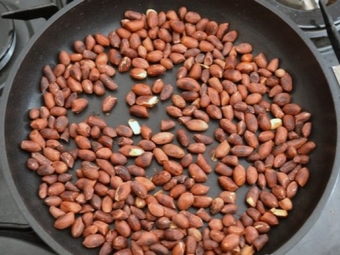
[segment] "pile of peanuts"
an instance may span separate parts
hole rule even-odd
[[[144,13],[128,10],[124,14],[120,27],[106,35],[98,33],[74,42],[74,52],[60,51],[58,64],[44,66],[40,86],[44,105],[29,110],[31,132],[26,140],[22,141],[21,148],[29,153],[27,167],[42,178],[37,192],[55,219],[54,228],[68,229],[74,238],[82,237],[84,247],[98,249],[99,254],[146,254],[194,254],[198,255],[223,254],[249,255],[261,250],[269,240],[269,233],[293,208],[292,200],[299,188],[305,186],[309,178],[309,155],[317,145],[308,139],[312,131],[311,114],[292,101],[293,80],[290,74],[279,66],[279,58],[268,59],[263,53],[254,55],[252,44],[245,42],[237,42],[238,32],[230,28],[229,23],[220,23],[201,17],[199,13],[181,7],[177,10],[162,11],[148,10]],[[77,116],[90,106],[86,95],[93,94],[102,99],[101,113],[89,115],[77,123],[70,121],[69,116]],[[111,127],[105,119],[114,116],[115,105],[119,102],[125,104],[131,115],[130,121]],[[114,80],[117,71],[135,82],[123,98],[116,97],[121,85]],[[155,106],[160,106],[156,111],[164,110],[169,118],[155,121],[159,122],[159,130],[154,130],[142,121],[153,117],[150,113]],[[248,207],[241,213],[237,202],[237,190],[241,187],[248,189],[244,202]],[[166,84],[162,76],[175,67],[176,84]],[[211,188],[207,183],[213,171],[217,185]],[[208,195],[211,189],[221,189],[217,197]],[[212,128],[211,122],[216,124],[211,136],[205,132]],[[144,79],[153,79],[152,84],[147,84]],[[76,146],[70,149],[71,140]]]

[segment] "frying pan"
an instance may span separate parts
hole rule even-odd
[[[291,73],[294,82],[293,101],[299,103],[303,109],[312,113],[313,131],[310,139],[317,143],[317,148],[312,152],[309,167],[311,174],[309,182],[294,198],[294,208],[286,219],[281,220],[279,225],[270,231],[269,242],[259,254],[284,254],[293,247],[310,228],[320,214],[332,190],[338,175],[339,161],[338,156],[339,110],[338,89],[333,74],[328,70],[312,44],[292,23],[279,13],[269,9],[269,5],[264,1],[249,1],[245,0],[229,1],[218,0],[212,1],[199,0],[185,1],[180,0],[162,1],[151,1],[131,0],[127,1],[109,0],[75,1],[48,20],[41,31],[33,37],[18,59],[4,90],[1,105],[1,165],[9,187],[20,209],[38,235],[59,254],[96,254],[98,250],[89,250],[83,247],[81,238],[75,239],[71,238],[69,230],[60,231],[53,228],[53,218],[48,214],[48,209],[37,196],[37,188],[40,182],[37,175],[26,169],[25,165],[28,155],[20,149],[20,142],[28,137],[29,130],[28,109],[41,106],[42,102],[39,86],[43,66],[47,64],[55,65],[58,52],[63,49],[71,51],[73,42],[84,39],[87,34],[101,33],[106,34],[119,26],[123,13],[128,9],[144,12],[150,8],[159,11],[175,10],[184,5],[190,10],[198,12],[202,16],[218,22],[229,22],[231,28],[238,30],[239,34],[238,42],[251,42],[254,48],[254,54],[264,52],[268,59],[279,56],[281,66]],[[108,124],[113,126],[120,122],[126,122],[129,115],[125,103],[118,103],[116,112],[106,117]],[[117,74],[115,78],[120,87],[114,94],[119,97],[124,97],[133,81],[127,76]],[[92,112],[100,112],[100,100],[94,97],[88,97],[92,100],[89,109],[70,120],[79,121]],[[165,82],[174,84],[175,71],[170,71],[163,77]],[[154,119],[145,122],[157,131],[159,123]],[[155,108],[156,119],[169,118],[162,112]],[[210,184],[213,190],[217,189],[216,180],[211,176]],[[242,197],[242,190],[238,196]],[[241,198],[240,204],[244,203]]]

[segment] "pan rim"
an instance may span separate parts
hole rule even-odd
[[[340,119],[340,111],[339,88],[340,84],[336,80],[334,74],[331,70],[331,68],[326,68],[326,64],[324,59],[321,55],[316,47],[312,42],[307,36],[306,34],[301,32],[301,30],[288,16],[278,9],[270,8],[271,4],[266,0],[254,0],[268,9],[269,9],[283,20],[291,29],[295,31],[309,48],[315,58],[318,62],[320,67],[324,73],[331,91],[332,99],[335,108],[337,128],[337,135],[340,131],[340,127],[339,123]],[[312,213],[306,221],[294,235],[276,251],[276,254],[281,254],[283,255],[292,250],[298,243],[312,228],[320,217],[334,190],[335,184],[339,180],[340,170],[340,162],[339,158],[335,157],[331,174],[326,187],[323,194],[320,199],[317,205],[314,209]],[[338,134],[337,137],[335,156],[339,154],[340,148],[339,144],[340,140],[340,136]]]
[[[14,79],[17,73],[20,68],[22,62],[34,44],[47,29],[67,12],[78,5],[85,1],[83,0],[75,0],[68,4],[63,8],[56,13],[32,36],[27,44],[19,55],[14,66],[9,75],[10,78],[7,80],[3,91],[2,96],[0,103],[0,117],[2,121],[3,125],[1,125],[0,130],[1,144],[2,148],[6,148],[6,145],[4,141],[5,133],[5,128],[6,106],[8,102],[8,99]],[[0,153],[0,164],[3,171],[7,186],[9,187],[11,195],[12,195],[20,211],[27,220],[31,227],[47,245],[53,249],[58,254],[73,255],[67,250],[50,235],[45,235],[46,231],[41,225],[31,214],[31,213],[25,205],[25,203],[22,198],[17,187],[14,182],[12,174],[10,170],[3,170],[4,169],[9,169],[9,163],[7,157],[4,153]]]
[[[335,159],[330,177],[324,192],[313,212],[300,229],[284,244],[274,253],[279,254],[284,254],[293,248],[298,242],[311,228],[315,223],[321,214],[333,191],[335,184],[339,177],[338,169],[340,168],[340,163],[338,159]],[[48,27],[68,11],[84,1],[82,0],[78,0],[73,2],[53,16],[50,20],[52,22],[46,22],[40,30],[34,35],[21,53],[16,62],[18,63],[11,72],[3,93],[0,110],[0,119],[5,124],[6,106],[8,102],[8,96],[10,92],[15,75],[20,67],[20,64],[25,57],[27,53],[35,42]],[[10,171],[4,171],[4,175],[8,186],[10,187],[10,191],[24,216],[29,222],[34,230],[36,230],[40,237],[56,251],[61,254],[71,254],[66,250],[49,235],[41,235],[46,232],[36,220],[32,216],[21,197],[13,179],[12,175]],[[275,10],[270,9],[270,11],[274,13],[282,19],[293,30],[297,33],[309,48],[320,65],[321,70],[323,71],[328,82],[328,85],[332,93],[332,98],[335,108],[337,124],[339,123],[340,117],[339,111],[340,104],[338,96],[339,91],[334,78],[332,79],[331,71],[324,66],[324,61],[318,53],[315,47],[304,34],[298,33],[298,29],[295,24],[284,16],[284,14]],[[7,157],[4,153],[0,153],[0,160],[2,169],[9,169],[9,163]],[[270,5],[264,0],[255,0],[269,10]],[[0,137],[5,138],[5,133],[4,124],[0,128]],[[337,143],[335,154],[339,154],[339,145],[340,139],[337,135]],[[7,148],[4,139],[1,139],[2,148]],[[340,132],[339,124],[336,131]]]

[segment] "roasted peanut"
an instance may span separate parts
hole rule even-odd
[[[31,154],[26,166],[42,178],[38,193],[55,219],[55,227],[59,229],[71,228],[72,237],[83,237],[83,245],[88,248],[101,247],[99,253],[137,254],[197,254],[230,253],[251,254],[261,249],[269,241],[267,232],[293,209],[293,199],[299,188],[306,186],[311,173],[307,167],[316,144],[309,140],[312,130],[311,114],[292,100],[293,79],[291,75],[281,67],[278,58],[268,59],[264,53],[253,54],[253,45],[247,42],[236,42],[238,31],[229,29],[229,24],[203,18],[197,13],[182,7],[177,10],[159,11],[149,9],[144,14],[131,10],[125,11],[120,27],[107,34],[95,33],[73,43],[73,52],[60,51],[54,69],[49,65],[44,66],[39,86],[42,93],[42,108],[35,107],[29,111],[31,133],[21,143],[20,148]],[[99,97],[109,92],[120,93],[115,79],[116,69],[123,75],[129,75],[135,81],[124,96],[129,115],[152,120],[162,110],[170,119],[160,119],[154,123],[153,128],[159,123],[157,130],[145,125],[139,126],[137,119],[129,119],[128,124],[118,123],[113,128],[105,118],[93,113],[78,123],[70,121],[68,110],[79,118],[91,107],[92,94]],[[102,114],[115,116],[114,108],[122,96],[107,94],[101,102]],[[236,191],[246,183],[251,186],[244,197],[248,208],[238,219],[239,207],[236,203]],[[165,79],[156,78],[152,84],[135,82],[165,74],[175,67],[175,84],[165,83]],[[209,194],[218,187],[211,188],[206,183],[213,170],[218,176],[218,184],[222,190],[215,198]],[[69,172],[77,161],[81,161],[80,168],[75,170],[75,181]],[[75,143],[76,149],[70,149],[58,140]],[[195,214],[188,212],[191,207],[199,208]],[[213,216],[219,213],[223,215],[222,220]],[[241,158],[248,161],[246,168],[243,164]],[[110,231],[111,222],[116,227]]]

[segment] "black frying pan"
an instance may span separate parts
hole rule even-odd
[[[337,155],[339,112],[338,92],[334,78],[327,69],[309,40],[305,38],[295,26],[284,17],[267,8],[265,3],[244,0],[232,1],[205,1],[201,0],[189,1],[174,0],[168,1],[140,1],[136,0],[124,1],[103,0],[91,1],[76,1],[60,11],[47,22],[43,30],[35,35],[20,56],[15,67],[10,76],[3,94],[1,108],[1,163],[9,186],[20,209],[36,232],[59,254],[95,254],[97,250],[91,251],[84,248],[81,244],[82,239],[72,239],[68,230],[60,231],[53,228],[53,218],[48,214],[48,209],[37,196],[37,189],[40,180],[35,174],[26,169],[25,165],[28,155],[20,149],[20,142],[28,137],[29,129],[28,109],[41,106],[41,95],[39,91],[39,84],[44,64],[56,64],[57,52],[62,49],[71,51],[72,43],[78,39],[82,40],[86,35],[100,32],[106,34],[120,25],[120,20],[125,10],[130,9],[143,12],[150,8],[157,10],[177,9],[184,5],[190,10],[199,12],[202,16],[218,22],[230,22],[231,28],[239,30],[239,42],[245,41],[254,44],[254,54],[263,51],[268,58],[279,57],[281,66],[290,72],[294,81],[293,101],[298,103],[307,111],[312,112],[313,132],[311,138],[317,145],[309,165],[311,176],[309,183],[302,189],[294,199],[294,210],[276,227],[270,233],[270,241],[259,254],[284,254],[294,246],[315,222],[331,192],[336,179],[339,165]],[[126,105],[122,102],[116,110],[119,117],[114,118],[113,114],[106,119],[111,126],[121,122],[127,122]],[[116,82],[122,85],[115,95],[123,97],[133,82],[128,76],[117,75]],[[93,111],[99,111],[99,100],[92,98],[91,106],[85,114],[81,114],[76,118],[77,122]],[[164,76],[165,80],[174,84],[174,70]],[[157,130],[157,121],[147,123]],[[216,187],[215,180],[210,181],[212,187]],[[161,115],[156,118],[166,117]]]

